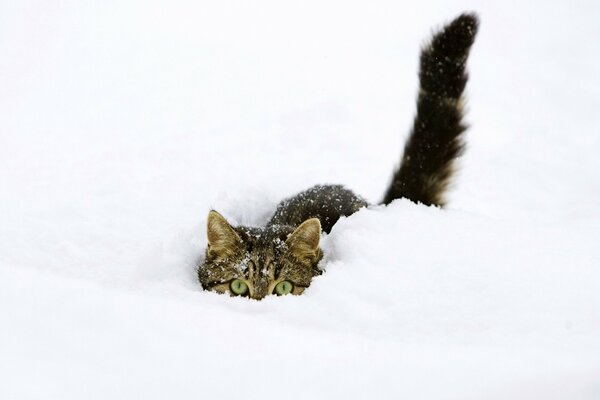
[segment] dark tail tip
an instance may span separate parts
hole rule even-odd
[[[439,34],[435,36],[432,44],[435,46],[442,46],[446,48],[446,50],[451,50],[454,48],[455,53],[462,53],[473,45],[479,26],[479,19],[476,13],[473,12],[469,13],[463,13],[447,25]]]
[[[475,40],[479,24],[479,20],[475,13],[464,13],[453,20],[433,35],[430,41],[423,49],[421,56],[420,70],[419,74],[422,88],[431,95],[457,99],[463,92],[467,77],[465,70],[467,58],[471,47]]]
[[[479,25],[479,18],[476,12],[465,12],[453,20],[450,24],[449,28],[451,29],[455,28],[463,31],[467,34],[471,36],[475,36]]]

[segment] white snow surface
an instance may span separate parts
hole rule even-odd
[[[21,0],[0,3],[0,399],[34,399],[367,398],[400,399],[600,399],[600,98],[598,2],[589,1],[402,1],[205,2]],[[325,271],[302,296],[269,297],[260,302],[203,292],[195,276],[206,242],[204,228],[208,211],[214,207],[235,224],[263,224],[280,200],[317,183],[343,183],[376,204],[380,200],[399,156],[414,114],[419,47],[434,29],[467,9],[479,12],[483,24],[470,58],[468,146],[446,210],[399,200],[386,207],[375,205],[339,222],[323,241]]]

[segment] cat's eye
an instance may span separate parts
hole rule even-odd
[[[294,286],[293,285],[290,281],[280,281],[275,287],[274,292],[278,295],[284,295],[288,294],[292,291]]]
[[[245,295],[248,291],[248,286],[243,280],[239,279],[234,279],[230,284],[230,288],[233,293],[237,295]]]

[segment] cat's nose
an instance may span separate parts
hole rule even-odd
[[[250,296],[251,298],[256,300],[260,300],[267,296],[269,294],[268,291],[268,285],[264,282],[260,282],[254,285],[254,289]]]
[[[255,291],[251,296],[251,298],[255,300],[259,300],[263,299],[267,295],[266,291]]]

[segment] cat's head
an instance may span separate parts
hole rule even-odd
[[[207,232],[208,242],[205,259],[198,271],[199,279],[204,289],[233,295],[244,296],[259,300],[268,295],[300,294],[310,285],[312,277],[321,273],[317,266],[323,254],[319,246],[321,226],[317,218],[308,219],[296,228],[288,226],[275,225],[262,228],[242,227],[233,227],[217,211],[210,211],[207,222]]]

